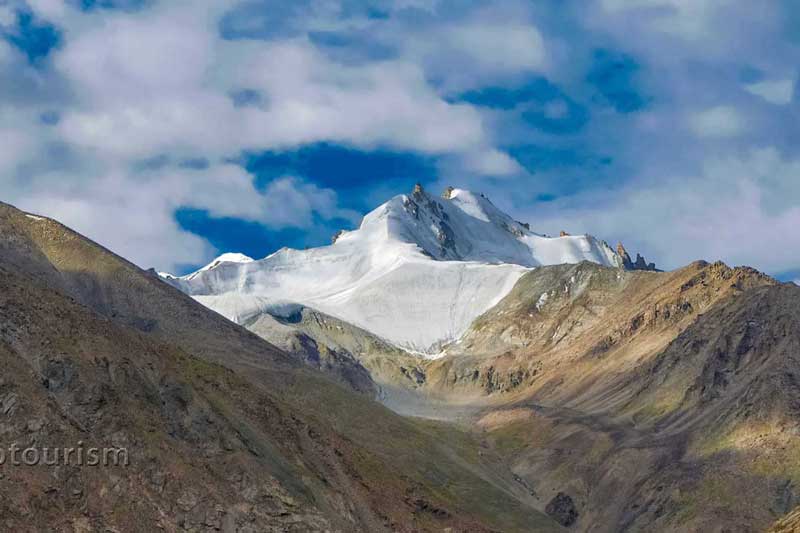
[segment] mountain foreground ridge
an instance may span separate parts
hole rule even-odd
[[[560,531],[559,525],[545,515],[494,454],[480,452],[476,437],[451,425],[410,420],[308,368],[296,358],[201,305],[147,272],[51,219],[25,213],[0,202],[0,436],[3,446],[40,449],[91,446],[127,449],[129,461],[127,465],[93,466],[77,463],[55,466],[15,464],[6,447],[0,469],[0,529],[7,531],[201,531],[205,532],[412,531]]]

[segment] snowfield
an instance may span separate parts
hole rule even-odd
[[[358,230],[342,233],[332,245],[302,251],[285,248],[258,261],[241,254],[224,254],[201,269],[181,278],[162,273],[162,278],[234,322],[244,323],[263,313],[289,317],[301,305],[311,307],[369,331],[402,348],[427,357],[437,357],[443,345],[461,337],[473,320],[507,295],[521,275],[534,266],[588,261],[617,266],[621,260],[607,244],[589,236],[548,237],[535,233],[496,208],[490,201],[481,195],[457,189],[452,191],[447,199],[431,196],[419,188],[410,195],[398,195],[365,216]]]

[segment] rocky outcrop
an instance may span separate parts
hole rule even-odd
[[[617,253],[620,258],[622,262],[622,266],[627,270],[633,270],[633,263],[631,258],[629,254],[622,243],[620,241],[617,245]]]
[[[577,521],[579,514],[571,497],[563,492],[559,492],[547,505],[545,511],[549,516],[563,526],[568,527],[573,525]]]
[[[439,203],[428,195],[421,184],[417,183],[414,188],[410,197],[406,197],[403,204],[406,211],[412,215],[415,219],[420,220],[420,206],[422,206],[429,212],[433,214],[434,218],[431,223],[435,228],[435,236],[439,244],[438,254],[430,253],[429,255],[433,256],[438,255],[438,259],[461,259],[456,250],[455,235],[453,230],[447,222],[448,218],[447,214]]]
[[[455,190],[453,186],[449,186],[443,191],[442,196],[442,198],[447,200],[451,199],[451,196],[454,190]]]
[[[570,233],[567,232],[563,230],[562,229],[559,233],[559,237],[565,237],[570,236]]]
[[[655,263],[648,263],[644,258],[644,257],[637,253],[637,258],[633,265],[633,270],[655,271],[656,269]]]
[[[631,258],[631,257],[621,242],[619,242],[616,250],[621,262],[621,267],[626,270],[657,271],[655,263],[648,263],[643,256],[637,253],[635,262]]]

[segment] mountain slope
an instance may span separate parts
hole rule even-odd
[[[6,530],[249,531],[423,531],[444,529],[487,531],[558,530],[555,524],[533,509],[526,495],[493,457],[480,455],[472,438],[449,426],[417,424],[339,386],[282,351],[204,307],[163,282],[49,219],[31,217],[0,203],[0,362],[5,370],[0,380],[0,427],[5,441],[38,446],[112,445],[129,449],[130,465],[105,468],[4,467],[0,483],[0,515]],[[459,446],[442,446],[443,439]]]
[[[499,301],[528,268],[546,264],[573,263],[588,260],[605,265],[622,266],[624,260],[606,244],[588,236],[566,236],[552,238],[537,234],[498,210],[487,198],[461,189],[448,191],[446,198],[434,198],[418,186],[411,195],[398,195],[365,216],[359,230],[340,233],[331,246],[302,251],[283,249],[259,261],[235,261],[216,260],[202,270],[183,277],[164,276],[170,283],[235,322],[242,323],[264,312],[287,317],[299,303],[358,326],[400,347],[434,357],[442,345],[460,337],[474,319]]]
[[[460,342],[446,348],[445,356],[424,366],[425,392],[458,401],[469,396],[477,423],[492,448],[505,456],[516,473],[545,501],[577,513],[573,527],[581,531],[760,531],[800,503],[800,322],[800,287],[780,283],[751,269],[699,262],[671,273],[627,272],[587,263],[546,267],[527,273],[503,301],[476,320]]]

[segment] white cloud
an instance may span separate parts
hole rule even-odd
[[[393,10],[414,9],[420,9],[432,13],[436,11],[440,3],[440,0],[395,0],[392,6]]]
[[[663,176],[648,186],[639,183],[611,193],[603,192],[586,193],[574,198],[553,202],[548,214],[540,204],[536,213],[516,213],[518,219],[533,221],[538,231],[552,232],[563,226],[574,231],[587,231],[604,238],[623,241],[630,250],[642,251],[662,268],[677,268],[699,259],[712,261],[721,259],[732,265],[751,265],[768,272],[783,272],[797,269],[800,245],[800,207],[796,199],[800,197],[800,159],[784,159],[773,147],[749,152],[741,156],[709,157],[701,174],[693,177]],[[776,192],[775,183],[782,184],[783,189]]]
[[[12,60],[14,52],[11,48],[4,40],[0,40],[0,68],[3,68],[10,64]],[[0,105],[2,105],[1,101]]]
[[[508,24],[500,25],[470,24],[455,26],[445,30],[440,37],[445,45],[462,52],[478,63],[481,68],[492,71],[516,72],[541,70],[545,68],[547,58],[544,40],[538,30],[530,25]]]
[[[102,10],[87,15],[45,0],[30,3],[39,17],[58,21],[66,39],[52,54],[53,71],[31,72],[36,85],[52,78],[69,87],[56,107],[61,117],[56,126],[44,126],[37,117],[52,106],[45,101],[24,112],[0,100],[0,143],[0,180],[5,198],[23,208],[53,216],[143,266],[170,270],[181,264],[199,264],[215,252],[207,242],[180,229],[172,214],[179,207],[202,209],[214,217],[236,217],[274,227],[309,227],[316,218],[357,220],[358,214],[339,207],[336,192],[288,176],[273,181],[260,191],[253,184],[253,177],[238,165],[218,163],[248,150],[280,149],[318,141],[330,141],[368,148],[381,146],[453,155],[478,153],[491,154],[484,163],[496,172],[508,171],[510,163],[491,149],[480,115],[470,106],[448,103],[430,86],[421,67],[405,59],[346,65],[335,63],[304,39],[277,41],[223,41],[218,33],[219,3],[202,10],[190,2],[159,3],[138,12]],[[234,107],[228,93],[245,87],[264,94],[263,107]],[[174,163],[188,157],[206,157],[212,164],[202,171],[177,168]],[[138,162],[168,155],[166,164],[150,170],[135,170]],[[0,40],[0,67],[15,60],[13,51]],[[24,167],[31,179],[19,182],[13,176]],[[50,159],[54,147],[69,163]]]
[[[171,169],[132,174],[123,168],[108,168],[78,180],[72,175],[62,172],[41,173],[24,187],[14,190],[8,183],[4,185],[5,199],[26,210],[54,217],[143,267],[153,266],[174,271],[179,264],[197,264],[215,253],[211,246],[201,238],[182,230],[173,217],[173,211],[181,206],[204,210],[214,217],[232,217],[263,223],[273,227],[310,227],[315,212],[325,218],[343,218],[355,221],[358,214],[339,208],[336,192],[287,176],[269,183],[263,192],[256,190],[251,176],[239,166],[224,164],[201,170]]]
[[[476,174],[484,176],[501,177],[524,173],[524,169],[519,164],[519,163],[507,154],[497,150],[487,150],[468,155],[465,162],[467,170]]]
[[[2,146],[2,150],[0,150],[0,175],[10,173],[15,167],[21,156],[30,153],[33,143],[31,139],[23,133],[14,129],[0,127],[0,146]],[[4,115],[0,113],[0,119]]]
[[[68,2],[64,0],[25,0],[29,7],[41,18],[54,22],[61,20],[67,13],[70,9]]]
[[[171,216],[176,207],[186,206],[278,227],[307,227],[314,218],[356,217],[339,207],[335,192],[287,175],[257,191],[245,170],[224,162],[246,150],[290,149],[304,143],[332,141],[360,148],[386,147],[445,156],[436,162],[450,182],[482,188],[501,176],[509,196],[525,189],[549,192],[542,182],[546,169],[532,177],[497,146],[538,145],[543,150],[577,146],[582,154],[609,156],[609,170],[632,182],[613,199],[579,191],[594,178],[582,163],[556,171],[575,202],[590,198],[596,206],[548,202],[567,210],[544,220],[540,211],[528,219],[550,232],[566,228],[637,240],[650,246],[659,262],[674,267],[694,257],[744,258],[762,268],[779,264],[793,269],[788,252],[770,253],[758,243],[751,255],[742,251],[744,241],[760,239],[761,232],[790,233],[796,199],[797,158],[775,132],[785,132],[795,110],[786,76],[796,51],[775,37],[784,21],[771,3],[753,11],[743,2],[700,0],[599,0],[582,5],[578,18],[561,27],[546,7],[521,0],[491,3],[492,10],[428,0],[405,0],[392,6],[393,17],[372,19],[357,9],[352,17],[338,0],[316,3],[290,24],[292,32],[265,39],[223,41],[218,34],[220,14],[236,1],[155,0],[139,11],[97,9],[85,13],[60,0],[31,0],[38,17],[59,25],[64,41],[48,60],[22,71],[23,56],[0,39],[0,77],[14,82],[0,86],[0,183],[4,198],[58,217],[142,265],[170,269],[177,263],[201,263],[213,252],[208,243],[181,230]],[[593,118],[579,131],[553,138],[508,118],[514,113],[489,111],[445,100],[442,95],[488,86],[517,87],[538,73],[548,77]],[[594,48],[609,47],[631,56],[638,66],[635,89],[649,98],[646,110],[628,114],[603,113],[594,107],[585,80]],[[771,74],[768,81],[743,87],[734,75],[743,64]],[[260,106],[234,107],[228,94],[239,89],[253,89],[263,96]],[[327,48],[303,36],[310,29],[355,38]],[[552,121],[564,117],[571,108],[558,98],[540,109]],[[176,168],[177,160],[205,156],[211,165],[202,171]],[[170,162],[157,170],[133,171],[135,164],[167,154]],[[734,144],[748,156],[702,161],[708,153],[719,154]],[[747,140],[776,144],[776,151],[745,152]],[[54,109],[62,118],[56,126],[41,125],[40,114]],[[742,94],[743,89],[785,108],[772,108]],[[707,94],[730,105],[702,109]],[[251,30],[262,29],[267,16],[253,13]],[[412,15],[396,11],[404,7],[422,9]],[[372,52],[384,46],[388,52],[377,60]],[[671,128],[677,116],[688,128]],[[380,195],[397,192],[380,183]]]
[[[496,84],[502,80],[525,74],[546,72],[549,67],[549,58],[545,41],[540,31],[533,24],[524,22],[494,21],[490,13],[481,12],[481,16],[470,20],[447,23],[435,28],[422,27],[419,31],[395,36],[395,40],[400,42],[404,57],[424,66],[426,72],[441,83],[446,91],[455,92],[488,83]]]
[[[428,152],[456,152],[479,148],[487,142],[479,114],[469,106],[447,103],[428,85],[424,73],[417,65],[401,60],[384,61],[354,66],[331,63],[304,40],[286,43],[253,43],[249,49],[231,48],[230,52],[238,55],[237,68],[230,79],[244,86],[260,89],[266,94],[270,104],[267,112],[249,111],[242,126],[248,135],[247,143],[291,144],[330,139],[337,139],[360,146],[385,145]]]
[[[186,20],[182,12],[167,11],[158,16],[118,17],[69,41],[55,62],[83,97],[84,106],[65,115],[60,127],[64,136],[74,142],[126,157],[142,157],[159,149],[163,151],[201,151],[205,154],[229,155],[244,148],[282,146],[324,140],[337,140],[361,146],[386,145],[429,152],[452,152],[472,149],[487,144],[479,115],[470,106],[449,104],[433,91],[419,67],[402,59],[347,67],[333,63],[306,41],[270,42],[222,41],[205,21]],[[234,107],[226,93],[241,86],[262,91],[270,104],[266,109]]]
[[[751,84],[745,86],[745,89],[752,94],[759,96],[768,102],[777,105],[786,105],[791,103],[794,93],[795,81],[790,78],[785,80],[769,80]]]
[[[16,21],[16,16],[13,9],[10,5],[0,5],[0,29],[6,28],[10,27],[14,25]]]
[[[691,40],[708,39],[711,28],[717,20],[717,15],[720,10],[731,4],[731,0],[601,0],[601,6],[610,13],[632,10],[650,10],[651,15],[650,24],[653,29]]]
[[[718,106],[691,114],[688,119],[690,127],[697,137],[708,138],[723,138],[736,136],[740,134],[744,129],[745,122],[739,111],[735,108],[730,106]]]

